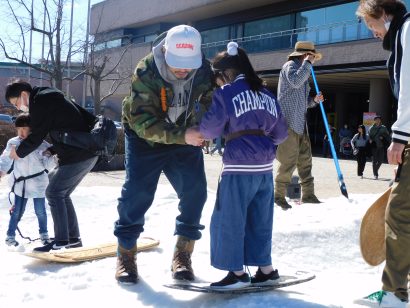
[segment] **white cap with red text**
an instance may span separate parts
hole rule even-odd
[[[201,41],[201,34],[194,28],[187,25],[180,25],[172,28],[168,31],[165,40],[164,49],[165,47],[165,59],[167,64],[173,68],[186,69],[198,69],[202,64]]]

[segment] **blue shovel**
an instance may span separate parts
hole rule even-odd
[[[326,114],[321,100],[319,104],[321,110],[322,116],[324,123],[331,151],[334,162],[338,176],[338,180],[341,192],[348,199],[348,195],[346,187],[340,167],[332,138],[332,136],[330,132]],[[313,68],[312,66],[311,68],[311,72],[312,78],[314,82],[316,93],[318,94],[320,93],[319,89]]]

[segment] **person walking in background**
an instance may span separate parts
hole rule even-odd
[[[343,149],[343,145],[347,142],[350,142],[353,134],[348,125],[348,124],[345,123],[343,127],[340,130],[338,135],[339,137],[340,148],[340,153],[344,153]]]
[[[202,148],[204,152],[204,154],[209,154],[210,152],[209,148],[210,144],[210,141],[206,140],[207,141],[204,141]]]
[[[367,152],[366,147],[367,149],[368,138],[366,133],[366,129],[364,125],[359,125],[358,129],[358,133],[356,133],[353,137],[351,141],[351,145],[353,150],[353,154],[356,156],[357,164],[357,175],[363,179],[363,174],[365,167],[367,156]]]
[[[215,145],[213,149],[211,150],[210,154],[212,155],[217,151],[219,152],[217,153],[221,156],[223,155],[222,148],[222,137],[220,136],[215,139]]]
[[[369,132],[369,141],[372,147],[372,161],[374,178],[377,180],[378,178],[378,171],[382,164],[385,158],[385,144],[390,143],[390,135],[386,127],[382,123],[382,117],[378,115],[374,117],[374,124],[370,127]]]
[[[91,114],[65,97],[61,91],[55,88],[47,87],[36,87],[32,88],[30,84],[21,80],[16,80],[6,86],[5,99],[18,109],[24,112],[29,112],[31,133],[21,142],[17,149],[11,148],[10,157],[16,161],[27,156],[38,148],[49,133],[55,131],[89,132],[95,123],[95,117]],[[37,252],[45,252],[67,248],[81,247],[82,244],[76,212],[71,198],[71,194],[97,162],[98,157],[94,152],[84,149],[67,145],[51,137],[53,144],[49,151],[58,155],[58,166],[49,173],[49,183],[46,190],[46,195],[54,223],[54,240],[41,247],[33,248]]]
[[[207,197],[207,187],[204,166],[204,159],[201,147],[204,140],[198,140],[186,132],[191,127],[198,124],[202,115],[209,106],[213,87],[210,63],[202,55],[200,33],[194,28],[187,25],[179,25],[160,35],[153,44],[152,52],[139,62],[132,77],[131,94],[123,100],[122,119],[124,124],[125,136],[126,177],[118,203],[118,219],[115,223],[114,233],[118,240],[118,250],[116,278],[119,283],[138,283],[138,274],[136,260],[137,240],[144,229],[144,215],[152,205],[160,176],[163,172],[177,193],[179,200],[178,208],[181,214],[176,217],[175,233],[177,237],[172,263],[172,275],[175,280],[194,280],[194,274],[191,263],[191,256],[193,252],[195,241],[201,238],[201,231],[205,228],[200,223],[201,213]]]
[[[14,203],[11,194],[9,199],[12,204],[11,214],[5,242],[9,246],[18,246],[19,244],[15,238],[15,232],[22,217],[25,211],[26,205],[29,198],[33,199],[35,213],[38,221],[40,239],[44,246],[50,242],[47,225],[47,216],[45,204],[45,192],[49,181],[47,173],[56,166],[56,157],[51,155],[47,150],[52,146],[45,141],[34,151],[22,159],[14,160],[9,156],[14,146],[18,147],[23,140],[27,138],[30,133],[30,116],[24,113],[18,115],[14,123],[17,130],[17,137],[13,137],[8,141],[5,149],[0,157],[0,175],[5,175],[11,168],[12,170],[8,178],[11,190],[10,194],[13,193],[14,197]]]
[[[214,92],[211,108],[205,115],[200,124],[200,132],[204,139],[211,139],[224,135],[226,142],[223,158],[224,167],[218,189],[217,199],[211,220],[211,265],[219,269],[228,271],[227,277],[210,285],[213,288],[220,289],[245,287],[251,283],[274,283],[279,277],[278,271],[273,269],[271,257],[273,213],[273,163],[277,146],[287,138],[287,125],[274,96],[263,86],[263,82],[256,74],[245,51],[234,42],[227,44],[227,50],[217,54],[212,63],[213,72],[224,81],[225,85]],[[248,265],[259,266],[257,272],[251,279],[244,269]]]
[[[312,42],[301,41],[296,43],[294,51],[288,56],[288,60],[283,66],[279,76],[278,91],[278,101],[287,121],[289,137],[283,143],[278,146],[277,157],[279,164],[275,180],[275,203],[285,210],[290,209],[291,205],[285,199],[286,190],[295,169],[297,169],[301,181],[302,195],[302,203],[321,203],[315,195],[314,186],[314,179],[312,175],[312,156],[311,145],[307,129],[306,114],[308,108],[318,106],[319,102],[324,100],[322,93],[313,98],[309,96],[310,88],[308,81],[311,73],[311,68],[314,62],[322,59],[322,54],[317,52]]]
[[[323,142],[323,149],[322,153],[324,158],[329,157],[331,157],[330,145],[328,136],[326,130],[324,135]],[[329,130],[331,134],[332,138],[332,140],[334,140],[335,128],[329,125]]]
[[[361,0],[356,14],[363,19],[369,29],[373,32],[374,36],[383,40],[383,48],[391,52],[388,62],[388,70],[393,93],[398,100],[397,120],[392,126],[392,142],[387,150],[388,163],[395,165],[399,164],[397,176],[390,195],[386,210],[386,230],[385,234],[386,254],[386,260],[382,276],[382,290],[374,293],[361,300],[367,304],[371,304],[380,307],[389,307],[402,308],[406,307],[408,300],[408,276],[410,269],[410,200],[408,196],[410,191],[410,63],[410,16],[403,2],[398,0]],[[374,137],[373,141],[380,140]]]

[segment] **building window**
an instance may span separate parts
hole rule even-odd
[[[245,40],[242,45],[247,52],[255,52],[267,50],[286,48],[290,47],[290,39],[289,34],[282,34],[281,31],[287,31],[293,28],[292,19],[293,15],[289,14],[289,15],[280,16],[248,22],[244,23],[244,36]],[[263,34],[275,33],[276,35],[265,35]],[[246,38],[252,38],[249,40]]]
[[[111,48],[120,47],[121,45],[122,40],[120,39],[114,39],[116,40],[111,40],[107,42],[106,43],[106,48]]]
[[[144,38],[144,42],[150,42],[154,41],[157,37],[157,35],[155,34],[151,34],[149,35],[145,35]]]
[[[358,1],[355,2],[308,11],[296,13],[296,29],[304,28],[308,28],[307,32],[298,34],[298,40],[307,40],[315,42],[317,44],[326,44],[368,38],[372,37],[369,31],[361,24],[357,22],[357,18],[355,14],[358,6]]]
[[[277,32],[279,31],[288,30],[292,28],[291,15],[286,15],[282,16],[263,19],[244,23],[244,35],[245,37],[262,34],[269,33]]]
[[[217,28],[204,31],[201,32],[202,39],[202,43],[204,44],[212,42],[216,42],[228,40],[230,39],[229,26],[224,26],[226,27]]]

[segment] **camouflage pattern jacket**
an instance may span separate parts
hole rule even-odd
[[[133,75],[130,95],[123,100],[122,109],[122,119],[124,124],[129,126],[139,137],[145,139],[150,143],[175,144],[185,144],[185,132],[186,128],[199,124],[201,117],[207,110],[211,104],[212,92],[212,73],[209,62],[204,58],[202,66],[197,70],[194,77],[187,109],[174,123],[167,121],[167,109],[172,102],[173,96],[173,87],[162,78],[155,62],[153,53],[152,52],[139,62]]]

